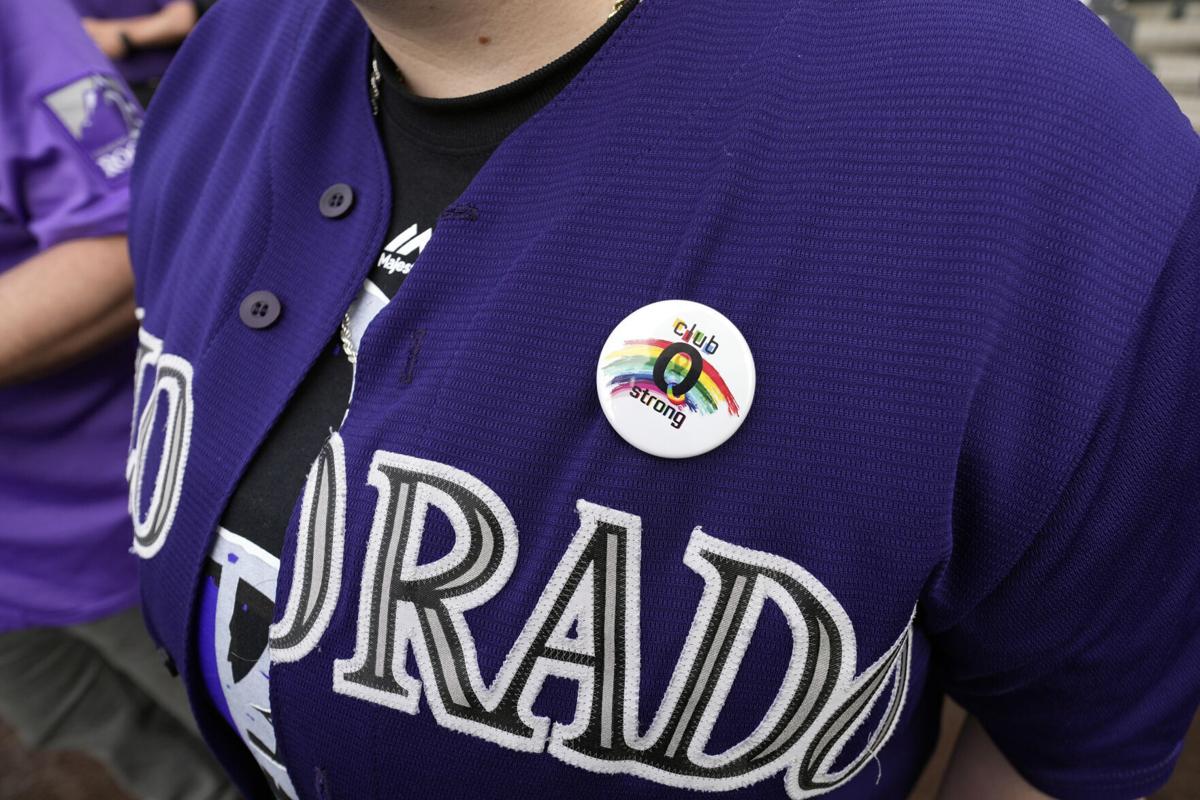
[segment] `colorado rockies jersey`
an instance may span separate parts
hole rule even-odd
[[[566,85],[624,18],[630,3],[578,47],[528,76],[480,95],[446,100],[414,97],[383,50],[375,44],[377,116],[391,175],[392,198],[391,225],[379,255],[332,341],[321,353],[243,474],[222,518],[206,570],[198,622],[200,663],[210,698],[258,762],[277,796],[298,797],[286,769],[286,757],[276,745],[269,696],[270,654],[268,630],[274,614],[278,564],[292,511],[305,486],[308,467],[320,454],[331,432],[339,429],[350,398],[356,350],[373,318],[398,292],[432,234],[437,216],[463,191],[501,141]]]
[[[512,134],[442,214],[413,271],[359,339],[350,409],[310,465],[283,539],[269,648],[269,716],[296,797],[682,798],[697,790],[744,798],[903,798],[932,747],[943,690],[967,706],[1029,781],[1056,797],[1121,798],[1147,793],[1166,779],[1198,700],[1200,411],[1197,319],[1200,314],[1200,144],[1167,94],[1107,30],[1074,0],[887,3],[644,0],[561,93]],[[270,796],[258,766],[207,699],[196,622],[215,532],[247,465],[341,322],[388,237],[393,203],[368,91],[370,33],[343,0],[300,0],[285,7],[222,0],[181,52],[141,142],[131,240],[143,316],[136,429],[128,471],[148,625],[179,664],[207,739],[250,797]],[[601,347],[631,313],[671,298],[702,303],[739,331],[706,329],[707,347],[744,341],[758,379],[741,428],[720,446],[690,458],[660,459],[619,435],[596,394]]]

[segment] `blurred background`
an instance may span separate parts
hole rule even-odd
[[[1151,68],[1163,84],[1172,92],[1184,113],[1190,118],[1195,129],[1200,130],[1200,3],[1195,0],[1092,0],[1086,3],[1104,19],[1109,25]]]

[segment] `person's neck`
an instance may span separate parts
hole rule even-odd
[[[614,0],[354,0],[380,45],[396,64],[411,91],[418,95],[435,98],[458,97],[486,91],[513,81],[542,67],[573,48],[601,26],[614,7]]]

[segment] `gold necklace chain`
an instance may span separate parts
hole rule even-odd
[[[610,19],[621,11],[621,9],[631,0],[616,0],[613,9],[608,16],[608,19]]]
[[[356,364],[357,356],[357,349],[353,342],[353,335],[350,323],[350,311],[348,309],[343,316],[339,328],[339,336],[342,347],[348,361],[352,366]]]
[[[379,65],[378,58],[372,54],[371,65],[371,72],[369,80],[369,87],[371,107],[373,116],[378,117],[381,91],[381,71]]]
[[[356,364],[358,352],[354,343],[351,322],[350,308],[344,314],[339,326],[339,339],[347,360],[352,366]],[[380,109],[381,83],[381,72],[377,57],[372,56],[370,65],[369,86],[369,97],[373,117],[378,117]]]

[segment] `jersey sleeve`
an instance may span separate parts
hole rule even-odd
[[[142,112],[122,82],[108,70],[79,73],[62,85],[30,100],[27,150],[22,172],[23,199],[28,218],[28,228],[43,249],[76,238],[125,233],[129,206],[129,176]]]
[[[1016,768],[1039,789],[1060,798],[1134,798],[1149,793],[1168,779],[1200,700],[1200,209],[1195,201],[1113,371],[1093,425],[1035,532],[985,595],[965,608],[942,603],[931,615],[932,641],[944,667],[947,692],[975,715]],[[1004,535],[974,546],[976,561],[1000,561]],[[983,513],[964,498],[955,505],[956,524],[966,527]],[[1025,503],[1023,495],[1013,492],[999,502]]]
[[[41,250],[71,239],[125,233],[129,206],[129,174],[144,113],[123,81],[84,33],[74,12],[57,0],[40,7],[35,28],[30,14],[19,13],[0,37],[0,57],[4,74],[0,84],[0,107],[5,111],[3,152],[5,176],[11,183],[9,215],[19,220]]]

